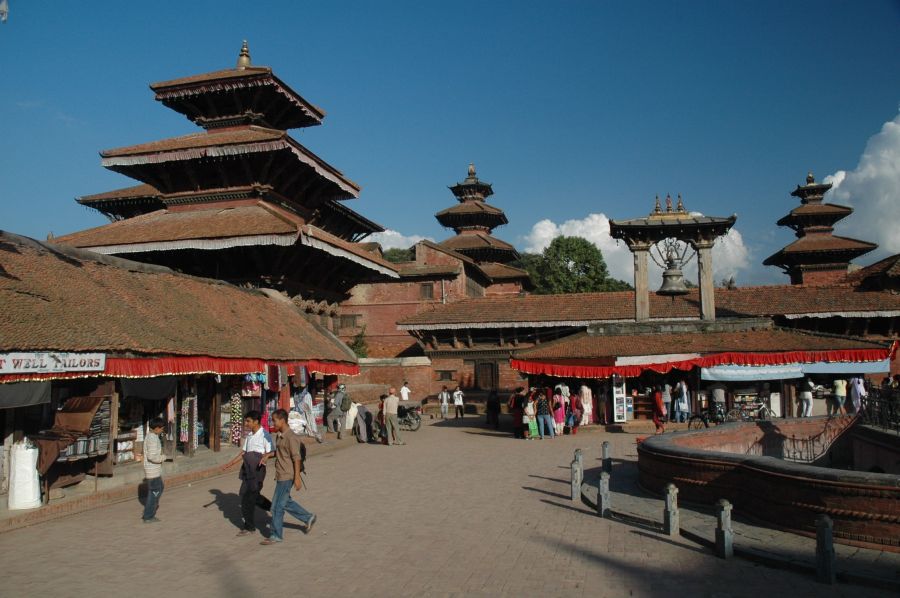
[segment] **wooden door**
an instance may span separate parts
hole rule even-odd
[[[476,386],[483,390],[492,390],[497,388],[497,364],[490,362],[485,363],[478,363],[476,366]]]

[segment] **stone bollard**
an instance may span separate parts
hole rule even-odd
[[[731,518],[732,506],[730,502],[725,499],[720,499],[716,504],[717,526],[715,533],[715,540],[716,556],[727,559],[733,557],[733,532],[731,524]]]
[[[579,476],[579,483],[583,483],[584,479],[584,474],[583,453],[581,448],[574,450],[574,459],[577,464]]]
[[[676,537],[680,535],[680,528],[678,506],[677,498],[678,490],[674,484],[670,483],[665,486],[666,493],[664,515],[664,532],[671,537]]]
[[[604,471],[601,474],[598,480],[597,505],[596,507],[598,516],[605,518],[611,518],[611,506],[609,484],[610,474]]]
[[[581,477],[579,473],[579,465],[577,461],[573,460],[570,465],[571,473],[571,500],[576,501],[580,500],[581,492]]]
[[[829,516],[825,514],[821,514],[816,517],[816,571],[817,581],[827,584],[834,584],[836,580],[836,557],[833,542],[833,522]]]
[[[612,460],[610,454],[610,445],[609,441],[604,441],[602,444],[602,470],[607,473],[611,474],[612,468]]]

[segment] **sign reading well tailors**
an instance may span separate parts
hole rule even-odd
[[[106,363],[106,355],[102,353],[37,352],[16,352],[14,353],[0,353],[0,374],[54,373],[104,371]]]

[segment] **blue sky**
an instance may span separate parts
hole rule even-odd
[[[716,216],[736,213],[745,253],[737,275],[742,284],[787,280],[759,262],[792,239],[773,224],[794,205],[789,193],[810,168],[819,176],[857,169],[871,138],[897,117],[900,98],[900,3],[884,1],[849,2],[405,2],[41,2],[10,0],[9,21],[0,27],[0,228],[39,238],[103,224],[103,217],[76,204],[72,198],[132,184],[129,179],[99,167],[98,150],[195,132],[195,125],[154,101],[148,83],[233,66],[242,39],[248,39],[254,63],[273,67],[280,78],[329,114],[321,127],[293,132],[298,139],[364,188],[351,207],[403,235],[447,237],[432,215],[455,201],[446,187],[465,176],[466,164],[475,161],[480,176],[494,184],[494,203],[506,211],[511,223],[495,233],[523,249],[542,243],[534,224],[547,219],[561,230],[591,229],[590,213],[625,219],[649,212],[655,194],[682,193],[688,208]],[[863,214],[866,198],[844,198]],[[900,208],[887,190],[881,208]]]

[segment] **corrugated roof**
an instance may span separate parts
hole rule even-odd
[[[351,351],[328,332],[307,320],[289,300],[274,299],[262,292],[241,289],[225,283],[178,274],[167,269],[53,245],[46,244],[0,231],[0,303],[0,351],[32,351],[47,350],[262,359],[267,360],[320,360],[351,363],[357,362]]]

